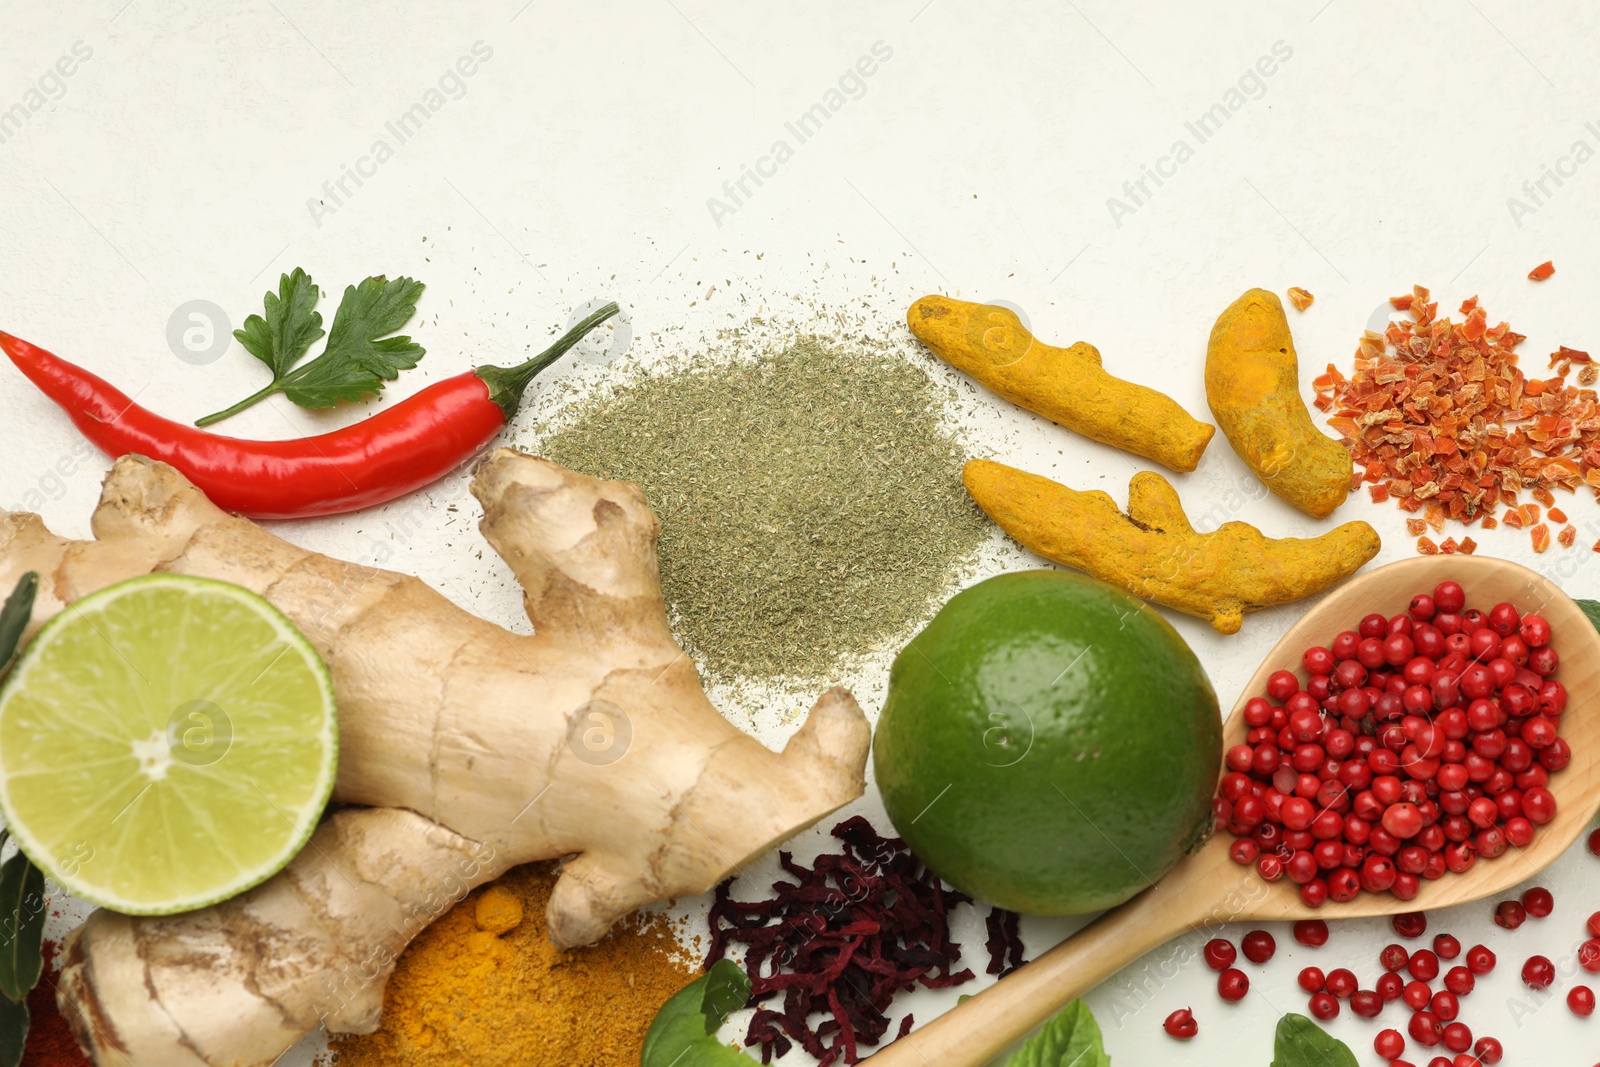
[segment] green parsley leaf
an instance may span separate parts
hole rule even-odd
[[[347,289],[335,317],[324,354],[283,379],[282,392],[297,405],[311,409],[331,407],[341,401],[356,401],[380,392],[385,381],[396,379],[399,371],[415,367],[425,350],[407,336],[387,337],[412,318],[424,284],[405,277],[391,281],[377,276]]]
[[[721,960],[704,975],[673,996],[659,1011],[646,1036],[641,1055],[641,1067],[748,1067],[753,1061],[738,1051],[717,1041],[715,1034],[732,1011],[745,1005],[750,996],[750,980],[741,967],[729,960]]]
[[[304,355],[312,343],[324,336],[321,315],[314,310],[319,298],[315,283],[303,269],[297,268],[292,273],[281,276],[278,294],[268,292],[265,297],[265,316],[251,315],[245,321],[243,329],[234,330],[234,336],[249,352],[268,366],[276,381],[288,372]]]
[[[26,1001],[14,1002],[0,996],[0,1067],[19,1067],[24,1054],[30,1019]]]
[[[1284,1016],[1277,1026],[1275,1041],[1275,1055],[1271,1067],[1359,1067],[1357,1059],[1345,1044],[1334,1038],[1306,1016],[1291,1013]]]
[[[1043,1026],[1039,1032],[1004,1062],[1004,1067],[1109,1067],[1111,1060],[1104,1050],[1102,1034],[1087,1004],[1080,999],[1072,1002]]]
[[[426,351],[408,336],[391,336],[411,319],[425,286],[414,279],[377,276],[346,288],[321,355],[296,367],[312,343],[324,336],[321,315],[314,310],[320,293],[303,269],[282,276],[278,293],[265,295],[265,316],[250,316],[234,335],[247,350],[271,369],[275,378],[268,386],[233,406],[196,421],[202,427],[225,419],[278,392],[299,406],[319,410],[347,401],[358,401],[376,395],[403,370],[415,367]]]

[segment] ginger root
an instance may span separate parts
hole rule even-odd
[[[657,522],[636,486],[587,477],[503,448],[481,462],[472,486],[485,511],[481,531],[519,579],[535,634],[518,636],[465,612],[417,579],[319,556],[218,509],[174,469],[134,455],[116,461],[92,519],[93,541],[69,541],[51,534],[36,515],[0,512],[0,588],[32,569],[44,576],[32,625],[108,583],[159,570],[231,581],[266,596],[314,642],[332,674],[340,705],[341,756],[333,810],[289,868],[247,894],[201,911],[150,919],[97,911],[65,943],[57,999],[84,1047],[101,1067],[243,1067],[268,1064],[320,1022],[336,1033],[375,1031],[394,962],[411,938],[471,889],[524,862],[560,857],[566,861],[548,907],[549,938],[561,948],[595,942],[620,917],[648,902],[706,891],[751,858],[862,794],[870,726],[842,688],[826,693],[780,755],[737,730],[714,710],[668,628],[656,569]]]
[[[1082,571],[1146,599],[1204,619],[1221,633],[1237,633],[1245,613],[1319,593],[1351,576],[1379,552],[1377,532],[1365,522],[1350,522],[1314,539],[1269,539],[1247,523],[1229,521],[1210,534],[1194,531],[1173,488],[1159,473],[1141,471],[1132,478],[1126,515],[1105,492],[1073,490],[1048,479],[988,460],[972,460],[964,467],[963,482],[974,500],[1019,543],[1047,559]]]
[[[918,299],[906,313],[911,332],[940,358],[1009,401],[1087,437],[1155,461],[1177,472],[1194,471],[1216,429],[1195,419],[1164,393],[1113,377],[1102,368],[1099,350],[1083,341],[1063,350],[1038,342],[1010,309],[929,295]]]
[[[1313,518],[1325,518],[1343,503],[1350,490],[1352,463],[1349,451],[1336,440],[1318,431],[1300,394],[1297,357],[1282,303],[1273,292],[1253,288],[1234,301],[1216,320],[1209,339],[1205,376],[1208,404],[1235,452],[1274,494]]]

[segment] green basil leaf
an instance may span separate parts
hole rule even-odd
[[[1110,1059],[1104,1050],[1102,1034],[1087,1004],[1080,999],[1072,1002],[1043,1026],[1041,1030],[1005,1062],[1004,1067],[1109,1067]]]
[[[1323,1030],[1308,1017],[1292,1013],[1283,1017],[1277,1026],[1275,1042],[1275,1055],[1271,1067],[1359,1067],[1357,1059],[1347,1046]]]
[[[754,1061],[740,1052],[716,1040],[715,1033],[730,1012],[744,1005],[750,996],[750,981],[741,968],[730,960],[721,960],[701,977],[673,996],[659,1011],[647,1034],[641,1056],[641,1067],[746,1067]]]
[[[37,573],[29,572],[18,582],[0,610],[0,670],[4,670],[11,661],[20,643],[22,635],[30,620],[38,583]]]
[[[45,917],[44,875],[19,851],[0,867],[0,995],[13,1001],[22,1001],[38,982],[42,971],[42,936]]]
[[[749,1000],[751,991],[750,979],[741,968],[729,961],[724,960],[713,966],[706,976],[706,984],[700,1012],[705,1016],[707,1033],[714,1034],[719,1030],[731,1013],[744,1007]]]
[[[24,1053],[29,1026],[29,1014],[26,1002],[15,1002],[0,996],[0,1067],[20,1067]]]
[[[1600,601],[1584,599],[1579,599],[1575,602],[1585,614],[1591,623],[1600,629]]]

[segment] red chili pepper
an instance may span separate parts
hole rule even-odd
[[[514,415],[530,381],[619,308],[611,302],[576,325],[546,351],[517,367],[503,368],[485,366],[435,384],[360,423],[317,436],[281,441],[246,440],[205,432],[152,413],[97,376],[25,341],[0,331],[0,346],[30,380],[67,412],[80,431],[112,458],[134,453],[173,465],[223,509],[258,519],[292,519],[345,512],[383,503],[430,484],[482,450]]]

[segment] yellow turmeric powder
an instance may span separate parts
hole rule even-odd
[[[474,892],[423,932],[401,957],[387,989],[381,1030],[372,1035],[340,1038],[332,1045],[339,1067],[637,1067],[644,1038],[659,1007],[696,976],[692,965],[675,959],[677,948],[664,915],[636,916],[621,923],[599,945],[566,951],[555,949],[546,936],[545,911],[555,879],[554,864],[534,864],[514,869],[495,883]]]

